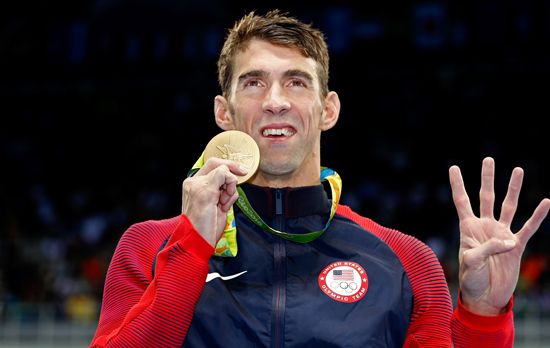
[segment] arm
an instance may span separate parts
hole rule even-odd
[[[451,347],[450,323],[452,312],[452,304],[446,280],[440,263],[433,251],[427,246],[411,236],[402,236],[406,241],[405,245],[398,248],[393,247],[398,253],[407,272],[412,287],[414,300],[411,320],[403,347],[407,348],[426,347]]]
[[[90,347],[111,347],[160,346],[169,347],[181,345],[189,327],[196,303],[202,290],[208,269],[208,259],[214,250],[194,229],[187,218],[182,214],[169,242],[158,255],[156,265],[155,278],[151,280],[153,259],[159,245],[169,232],[163,231],[166,227],[151,222],[134,225],[124,233],[116,249],[107,274],[101,313],[97,330]]]
[[[518,280],[521,259],[527,243],[545,218],[550,208],[550,199],[543,199],[529,219],[517,233],[511,232],[511,224],[516,211],[523,178],[523,171],[520,167],[513,170],[506,196],[503,202],[500,217],[497,221],[493,213],[495,200],[494,185],[494,160],[486,157],[483,162],[480,195],[480,218],[474,215],[458,166],[452,166],[449,171],[453,200],[458,213],[460,230],[459,271],[460,302],[453,318],[453,337],[457,347],[465,347],[467,343],[476,347],[482,339],[484,346],[509,347],[513,346],[513,320],[511,299]],[[471,325],[476,320],[481,320],[478,325]]]
[[[212,158],[193,176],[184,180],[182,198],[182,212],[179,223],[174,231],[164,231],[156,225],[136,225],[129,229],[120,241],[108,271],[101,314],[96,334],[90,347],[133,347],[137,346],[158,347],[174,347],[181,346],[189,328],[196,304],[203,289],[208,268],[208,261],[213,252],[214,246],[222,235],[228,210],[238,197],[236,190],[237,179],[234,173],[241,175],[247,173],[231,161]],[[154,279],[151,270],[156,251],[166,236],[173,232],[166,246],[158,253]]]

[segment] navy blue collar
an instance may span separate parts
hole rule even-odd
[[[330,214],[330,202],[323,185],[308,186],[292,188],[288,187],[284,188],[276,188],[264,187],[251,184],[244,184],[240,186],[244,191],[251,205],[261,217],[273,218],[279,210],[280,214],[288,218],[295,218],[313,215]],[[276,201],[279,196],[279,202]]]

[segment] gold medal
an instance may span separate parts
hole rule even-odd
[[[251,136],[241,131],[235,130],[230,130],[219,133],[210,140],[204,151],[204,161],[207,161],[209,158],[214,157],[230,160],[236,162],[249,172],[243,176],[238,176],[238,184],[244,183],[254,175],[259,165],[260,157],[259,147]]]

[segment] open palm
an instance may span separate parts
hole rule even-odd
[[[469,198],[466,192],[460,170],[457,166],[452,166],[449,171],[453,200],[458,213],[460,230],[459,267],[459,283],[463,303],[473,312],[485,315],[496,315],[502,311],[510,299],[515,289],[518,279],[522,254],[528,241],[538,228],[550,210],[550,199],[543,199],[529,219],[515,235],[511,230],[512,221],[516,211],[523,178],[523,171],[520,167],[513,170],[506,196],[502,204],[501,213],[498,221],[494,216],[494,206],[495,200],[494,185],[495,167],[493,158],[488,157],[483,160],[482,171],[482,179],[480,193],[480,207],[479,218],[475,215],[472,209]]]

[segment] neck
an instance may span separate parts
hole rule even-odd
[[[283,174],[272,174],[261,170],[261,166],[256,174],[249,183],[260,186],[276,188],[289,187],[298,187],[311,186],[320,184],[320,165],[319,161],[313,161],[313,164],[302,166],[291,172]]]
[[[254,177],[250,182],[255,185],[260,186],[276,188],[291,187],[299,187],[316,185],[320,183],[320,172],[318,168],[316,172],[316,175],[310,178],[299,178],[292,175],[270,175],[265,173],[259,172]]]

